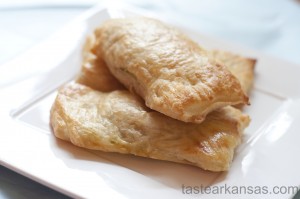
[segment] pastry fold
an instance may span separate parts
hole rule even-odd
[[[169,27],[157,20],[139,17],[134,18],[116,19],[109,20],[100,26],[95,32],[95,45],[93,50],[97,56],[102,58],[112,74],[126,87],[143,98],[147,106],[170,117],[187,122],[201,123],[207,114],[212,111],[227,105],[242,104],[248,103],[248,98],[243,91],[239,82],[236,77],[229,72],[228,69],[219,62],[210,61],[210,57],[209,52],[204,49],[190,39],[175,28]]]
[[[223,171],[228,170],[233,158],[234,150],[241,140],[241,136],[244,128],[249,125],[249,117],[239,110],[229,106],[220,109],[209,114],[206,119],[200,124],[186,123],[166,116],[158,112],[152,110],[146,107],[142,99],[126,90],[118,90],[110,92],[102,92],[94,90],[86,86],[75,83],[71,83],[62,87],[59,91],[51,110],[51,116],[50,120],[55,136],[61,139],[69,141],[78,146],[90,149],[134,155],[156,159],[194,165],[206,170],[215,171]]]

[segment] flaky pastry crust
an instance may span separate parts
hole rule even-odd
[[[131,91],[136,93],[144,99],[148,107],[176,119],[187,122],[201,123],[209,112],[228,105],[244,103],[248,103],[248,98],[244,93],[238,80],[221,64],[210,61],[208,52],[190,39],[174,28],[169,27],[159,21],[152,19],[137,17],[136,18],[116,19],[112,19],[106,22],[95,31],[96,44],[94,50],[97,56],[102,58],[114,76]]]

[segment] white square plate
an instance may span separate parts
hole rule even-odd
[[[0,119],[1,123],[0,140],[0,160],[3,165],[65,194],[73,197],[98,198],[105,196],[111,198],[152,198],[156,196],[163,198],[176,198],[191,197],[214,198],[218,197],[225,198],[241,197],[232,192],[233,186],[245,187],[240,189],[243,198],[289,198],[296,192],[288,187],[300,185],[300,141],[300,77],[300,67],[268,56],[261,53],[249,50],[182,28],[184,32],[205,47],[228,50],[257,59],[255,85],[251,96],[251,105],[244,110],[251,116],[252,122],[246,130],[243,142],[236,152],[232,166],[228,172],[216,173],[204,171],[196,167],[136,157],[129,155],[123,155],[86,150],[57,139],[52,135],[49,123],[49,111],[56,94],[56,89],[64,83],[72,80],[79,71],[81,60],[81,49],[86,36],[104,21],[113,17],[124,17],[136,15],[132,12],[111,10],[102,10],[96,7],[92,9],[56,34],[50,39],[29,51],[24,55],[1,67],[0,80]],[[200,187],[208,186],[220,189],[218,193],[199,192]],[[220,187],[225,186],[230,186],[230,193]],[[250,188],[254,190],[262,189],[257,194],[251,193]],[[282,193],[276,194],[277,190]]]

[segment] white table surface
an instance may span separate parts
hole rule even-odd
[[[225,1],[219,0],[167,0],[163,1],[159,0],[106,0],[99,3],[104,6],[112,6],[122,8],[126,8],[130,7],[148,10],[156,13],[172,20],[176,23],[206,34],[226,40],[273,55],[300,65],[300,1],[294,0],[229,0]],[[59,1],[37,0],[12,0],[10,1],[0,0],[0,73],[2,69],[1,65],[19,55],[45,39],[58,30],[70,21],[100,1],[92,0],[63,0]],[[65,196],[28,179],[5,168],[0,165],[0,199],[5,198],[65,198]]]

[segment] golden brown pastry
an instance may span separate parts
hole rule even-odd
[[[239,80],[242,87],[245,93],[249,93],[251,89],[253,84],[254,74],[254,69],[256,62],[256,60],[254,59],[242,57],[242,56],[229,52],[217,50],[212,50],[214,51],[209,51],[209,55],[218,62],[226,66],[233,75]]]
[[[111,92],[102,92],[96,91],[88,87],[76,83],[64,86],[59,91],[51,110],[51,123],[55,135],[59,138],[69,141],[78,146],[86,148],[110,152],[115,152],[140,156],[194,165],[210,171],[223,171],[228,170],[232,160],[235,147],[240,143],[242,131],[249,124],[249,117],[243,114],[238,110],[229,106],[209,114],[204,122],[200,124],[185,123],[168,117],[160,113],[146,108],[142,99],[126,90],[119,90]]]
[[[175,29],[167,26],[157,20],[137,17],[138,18],[112,19],[106,22],[95,31],[96,41],[95,50],[98,57],[102,57],[113,75],[130,90],[141,96],[145,101],[148,107],[171,117],[182,121],[199,123],[203,121],[208,113],[216,109],[229,105],[244,103],[248,103],[248,98],[244,93],[238,80],[222,65],[218,63],[210,62],[208,53],[197,44]]]
[[[83,49],[83,61],[81,71],[76,81],[79,83],[83,84],[100,91],[106,92],[118,89],[124,89],[124,87],[110,72],[102,58],[98,56],[96,56],[92,49],[95,45],[95,37],[96,36],[92,35],[87,38],[87,39]]]
[[[207,119],[201,124],[187,124],[167,117],[161,114],[146,108],[138,97],[125,91],[118,91],[106,93],[102,93],[94,91],[86,87],[76,84],[72,85],[68,85],[60,90],[59,94],[52,108],[51,115],[51,122],[56,136],[62,139],[70,141],[77,145],[82,147],[107,151],[124,153],[128,153],[151,158],[184,163],[195,165],[208,170],[216,171],[227,170],[232,159],[234,149],[240,140],[241,134],[243,130],[249,123],[249,117],[243,114],[239,111],[230,107],[223,108],[208,115]],[[111,74],[102,60],[100,56],[96,56],[93,50],[95,43],[95,37],[91,36],[87,41],[84,50],[84,58],[82,70],[77,81],[98,90],[106,92],[123,89],[123,87]],[[253,80],[253,67],[254,63],[249,59],[227,52],[219,51],[213,51],[208,54],[219,61],[224,63],[240,81],[245,91],[249,91]],[[219,139],[215,139],[218,135],[222,135]],[[181,144],[189,142],[193,144]],[[190,161],[191,157],[195,161]],[[197,142],[200,145],[196,147]],[[134,114],[130,114],[132,110]],[[110,122],[111,118],[114,122]],[[147,140],[151,137],[151,141]],[[187,150],[182,150],[186,147]]]

